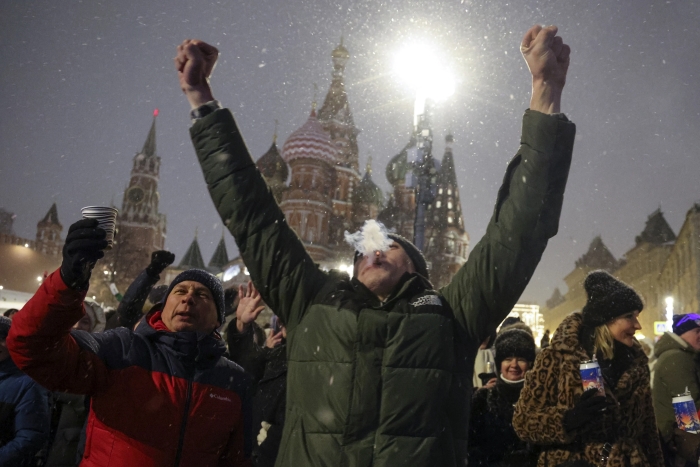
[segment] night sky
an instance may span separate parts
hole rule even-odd
[[[222,52],[211,83],[216,97],[233,110],[255,160],[271,146],[275,119],[279,120],[279,145],[307,120],[317,82],[320,105],[331,81],[331,54],[342,36],[351,56],[346,71],[346,87],[357,127],[361,166],[372,155],[375,182],[389,190],[383,171],[388,160],[407,142],[412,118],[413,94],[392,74],[393,57],[406,42],[424,38],[441,51],[459,80],[455,96],[435,109],[436,156],[442,157],[444,136],[450,128],[455,136],[454,150],[466,229],[473,246],[484,233],[507,162],[518,148],[521,114],[529,105],[530,76],[518,51],[522,36],[532,24],[556,24],[573,53],[562,109],[579,128],[559,232],[550,243],[523,299],[544,302],[569,271],[597,234],[618,258],[632,247],[649,214],[660,206],[677,234],[688,209],[700,199],[698,176],[700,172],[700,2],[647,0],[506,1],[437,0],[392,2],[295,0],[218,2],[173,0],[168,2],[35,0],[0,3],[0,26],[4,39],[0,52],[1,121],[0,206],[16,214],[14,233],[34,239],[37,224],[55,200],[65,233],[83,206],[114,202],[120,208],[135,153],[143,146],[155,107],[160,109],[157,125],[157,153],[162,159],[160,179],[161,211],[168,216],[166,247],[176,253],[178,263],[198,229],[204,260],[208,262],[222,233],[221,222],[210,199],[189,138],[189,107],[180,90],[172,61],[176,45],[186,38],[199,38],[216,45]],[[232,236],[225,233],[230,257],[238,255]]]

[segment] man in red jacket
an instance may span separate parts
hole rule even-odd
[[[91,402],[82,467],[101,466],[248,466],[252,442],[250,421],[249,380],[240,367],[223,356],[226,346],[216,330],[223,319],[223,289],[217,278],[206,271],[190,269],[177,276],[170,285],[164,303],[155,306],[133,331],[123,327],[95,335],[70,329],[84,314],[83,303],[92,269],[107,245],[104,232],[93,219],[84,219],[71,225],[66,240],[61,268],[48,277],[33,297],[15,317],[7,343],[12,357],[19,368],[48,389],[90,395]]]

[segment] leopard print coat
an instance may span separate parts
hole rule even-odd
[[[543,349],[537,357],[533,367],[527,374],[525,384],[515,408],[513,426],[519,437],[525,441],[542,446],[542,451],[538,460],[538,467],[554,467],[564,462],[583,459],[598,466],[604,443],[610,442],[613,447],[606,467],[660,467],[664,465],[652,402],[649,371],[646,357],[637,343],[634,349],[634,363],[623,374],[614,388],[606,388],[606,398],[615,405],[607,410],[599,422],[568,432],[564,429],[563,420],[565,412],[572,408],[583,392],[579,369],[580,362],[589,359],[579,342],[579,330],[582,324],[581,313],[575,312],[566,317],[557,329],[549,347]]]

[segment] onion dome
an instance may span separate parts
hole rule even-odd
[[[289,172],[288,166],[282,157],[275,141],[265,154],[259,158],[256,164],[262,175],[268,180],[278,180],[283,182],[287,180]]]
[[[361,203],[372,204],[378,207],[384,207],[384,193],[372,180],[371,158],[370,158],[367,165],[366,171],[364,176],[353,192],[352,199],[354,203]]]
[[[299,158],[307,158],[323,160],[333,165],[337,163],[337,150],[335,146],[331,141],[330,136],[323,128],[317,118],[315,108],[314,108],[305,124],[291,134],[284,144],[282,150],[282,157],[288,163]]]

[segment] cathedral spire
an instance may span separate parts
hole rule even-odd
[[[151,157],[155,156],[156,152],[156,119],[159,113],[159,109],[155,109],[153,113],[153,119],[152,124],[142,150],[141,149],[141,153],[147,157]]]
[[[222,270],[224,265],[226,265],[229,261],[223,231],[222,232],[222,236],[208,265],[209,269]]]

